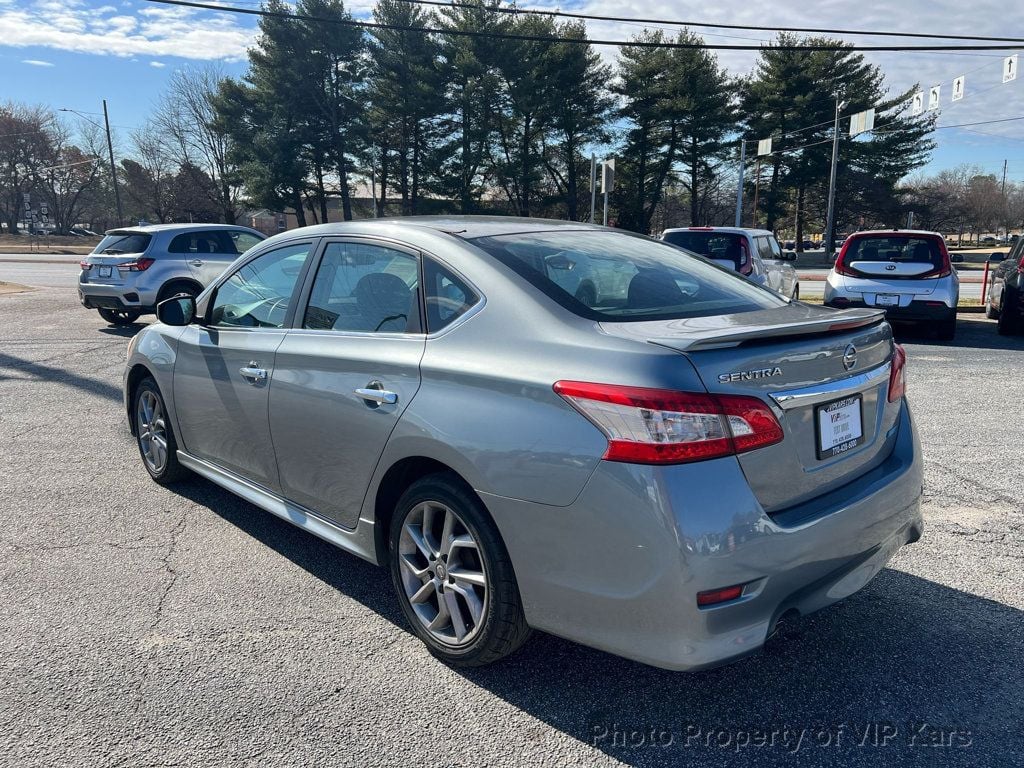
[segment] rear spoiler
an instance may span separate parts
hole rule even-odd
[[[646,339],[651,343],[682,352],[733,347],[744,343],[813,335],[825,335],[875,325],[883,321],[885,317],[885,310],[856,309],[830,311],[827,315],[766,325],[761,324],[735,327],[718,327],[705,329],[687,328],[691,333],[674,337],[653,337]]]

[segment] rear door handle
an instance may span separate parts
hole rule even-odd
[[[198,267],[203,266],[204,262],[204,261],[199,259],[195,259],[188,262],[193,266]]]
[[[385,404],[392,405],[397,403],[398,399],[397,393],[377,388],[372,388],[368,387],[355,389],[354,393],[363,400],[379,404]]]
[[[251,383],[256,383],[267,379],[268,373],[266,369],[259,367],[259,364],[255,362],[250,362],[248,366],[243,367],[239,369],[239,373]]]

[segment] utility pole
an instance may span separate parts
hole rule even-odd
[[[123,224],[123,218],[122,207],[117,178],[108,114],[107,103],[105,99],[103,101],[103,111],[112,180],[115,195],[117,214],[117,221],[119,227]]]
[[[832,255],[834,251],[834,201],[837,169],[840,111],[847,106],[847,102],[843,101],[837,95],[836,102],[832,155],[827,210],[825,238],[825,255]]]
[[[735,218],[735,227],[739,228],[742,224],[743,190],[745,161],[746,145],[745,139],[741,139],[741,146],[738,176],[738,182]]]
[[[609,189],[607,165],[605,160],[602,164],[602,179],[603,201],[603,226],[608,226],[608,211]]]
[[[759,192],[760,172],[760,167],[761,161],[759,155],[756,162],[755,177],[755,186],[752,217],[752,228],[757,228],[758,203]]]
[[[590,168],[591,203],[590,210],[590,223],[595,224],[596,195],[596,183],[597,179],[596,170],[596,155],[592,153]]]
[[[1008,236],[1008,223],[1006,191],[1006,183],[1007,165],[1008,161],[1004,159],[1001,190],[1003,206],[1003,212],[1004,236]]]

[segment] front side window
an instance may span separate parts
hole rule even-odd
[[[569,230],[525,233],[479,238],[470,241],[522,276],[536,288],[578,315],[598,320],[633,321],[695,317],[746,312],[786,305],[781,297],[746,280],[733,272],[725,271],[670,245],[621,232]]]
[[[237,230],[226,232],[233,244],[232,250],[239,255],[244,253],[249,249],[262,242],[263,239],[251,233]]]
[[[327,245],[316,275],[302,326],[307,329],[349,331],[372,333],[404,333],[419,331],[419,309],[418,305],[419,267],[417,258],[405,252],[381,245],[354,242],[350,243],[333,242]]]
[[[266,253],[240,267],[217,289],[210,315],[210,325],[224,327],[269,328],[283,328],[299,277],[312,246],[309,242],[284,247]]]

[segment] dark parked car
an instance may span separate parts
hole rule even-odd
[[[998,332],[1003,335],[1015,335],[1024,333],[1024,273],[1024,239],[1018,239],[1014,246],[1006,256],[1000,259],[1003,254],[993,254],[989,262],[998,261],[990,273],[986,313],[987,317],[998,320]]]

